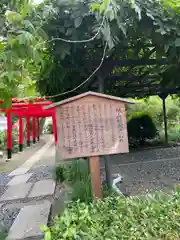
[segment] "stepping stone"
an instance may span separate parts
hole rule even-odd
[[[25,174],[29,171],[29,168],[25,167],[20,167],[18,168],[17,168],[8,175],[9,176],[15,176]]]
[[[11,186],[9,187],[1,197],[0,200],[0,202],[5,201],[13,200],[22,199],[26,197],[29,191],[32,186],[32,183],[25,183],[27,184],[22,184]]]
[[[43,235],[43,231],[39,228],[43,225],[47,225],[49,215],[51,206],[51,204],[49,201],[45,201],[44,203],[36,205],[28,206],[23,207],[20,211],[19,215],[18,215],[10,229],[8,236],[5,240],[22,240],[26,238],[35,237],[42,237]]]
[[[13,186],[14,185],[26,183],[28,180],[32,175],[32,173],[28,173],[30,174],[25,174],[17,176],[14,177],[8,184],[8,186]]]
[[[35,184],[31,192],[28,197],[35,197],[46,196],[53,195],[55,190],[55,183],[54,181],[50,179],[51,180],[43,180],[36,183]]]

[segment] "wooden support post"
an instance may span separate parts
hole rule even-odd
[[[168,145],[168,138],[167,125],[167,121],[166,106],[166,102],[165,101],[168,95],[169,94],[162,94],[158,96],[162,99],[163,107],[163,111],[164,125],[164,129],[165,133],[164,131],[165,135],[165,145]]]
[[[22,152],[23,150],[23,121],[22,116],[19,116],[19,151]]]
[[[99,156],[92,156],[94,157],[89,157],[89,164],[91,176],[91,179],[92,191],[94,199],[98,199],[97,198],[101,199],[102,197],[102,190],[100,174],[100,164],[99,160],[100,160]]]
[[[110,189],[112,186],[112,174],[110,160],[110,156],[104,156],[105,171],[106,179],[106,183]],[[100,93],[104,93],[104,80],[100,75],[99,80],[99,91]]]

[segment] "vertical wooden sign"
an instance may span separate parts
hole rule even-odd
[[[91,92],[88,92],[52,105],[45,108],[56,107],[56,119],[58,140],[57,143],[57,149],[62,160],[63,159],[71,159],[85,157],[89,157],[90,165],[92,187],[95,198],[101,198],[102,196],[99,161],[99,156],[106,155],[129,152],[127,130],[125,106],[126,103],[132,103],[131,101],[103,94]]]

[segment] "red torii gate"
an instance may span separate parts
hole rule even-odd
[[[40,118],[47,117],[52,117],[53,127],[54,136],[55,140],[55,145],[57,142],[57,138],[56,121],[55,108],[45,110],[44,107],[45,106],[52,104],[52,102],[50,101],[46,101],[46,99],[42,98],[37,98],[33,100],[36,102],[30,103],[26,101],[28,100],[24,99],[12,99],[12,104],[11,108],[6,109],[2,109],[0,110],[1,112],[5,112],[7,116],[7,152],[8,158],[9,160],[12,156],[12,113],[16,116],[20,117],[19,118],[19,151],[22,152],[23,150],[23,117],[27,118],[26,119],[26,126],[27,132],[26,136],[27,144],[28,148],[30,145],[30,120],[32,116],[32,137],[34,145],[36,142],[36,138],[39,142],[41,129],[40,128]],[[37,123],[37,129],[38,131],[36,136],[36,121]],[[4,102],[0,100],[0,106]]]

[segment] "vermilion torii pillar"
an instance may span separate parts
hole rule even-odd
[[[37,130],[38,132],[37,141],[41,140],[40,139],[40,119],[41,118],[37,117]]]
[[[55,143],[56,145],[57,143],[58,138],[57,140],[57,134],[56,121],[56,115],[54,111],[52,114],[53,131]]]
[[[27,143],[27,147],[30,147],[30,118],[28,115],[26,118],[26,123],[27,137],[26,135]]]
[[[1,107],[1,105],[5,102],[2,100],[0,100],[0,112],[4,112],[6,114],[7,118],[7,157],[9,160],[12,156],[12,146],[13,142],[12,135],[12,118],[11,114],[13,113],[14,116],[18,116],[19,118],[19,150],[22,151],[23,149],[23,116],[26,120],[26,125],[27,133],[26,137],[27,141],[27,146],[30,146],[31,135],[30,126],[30,120],[32,117],[32,133],[33,143],[37,142],[36,141],[36,137],[39,139],[41,131],[40,126],[40,119],[43,118],[48,117],[52,117],[53,119],[53,127],[55,142],[56,145],[57,141],[57,136],[56,121],[55,108],[49,110],[45,109],[45,107],[53,103],[50,101],[46,101],[45,98],[39,98],[33,99],[36,101],[32,103],[28,103],[26,99],[17,99],[11,98],[12,103],[12,107],[8,109]]]
[[[11,159],[12,155],[12,121],[11,112],[9,109],[7,112],[7,159]]]
[[[37,118],[33,117],[32,122],[32,132],[33,144],[37,143],[36,142],[36,119]]]
[[[23,119],[21,114],[19,117],[19,151],[22,152],[23,150]]]

